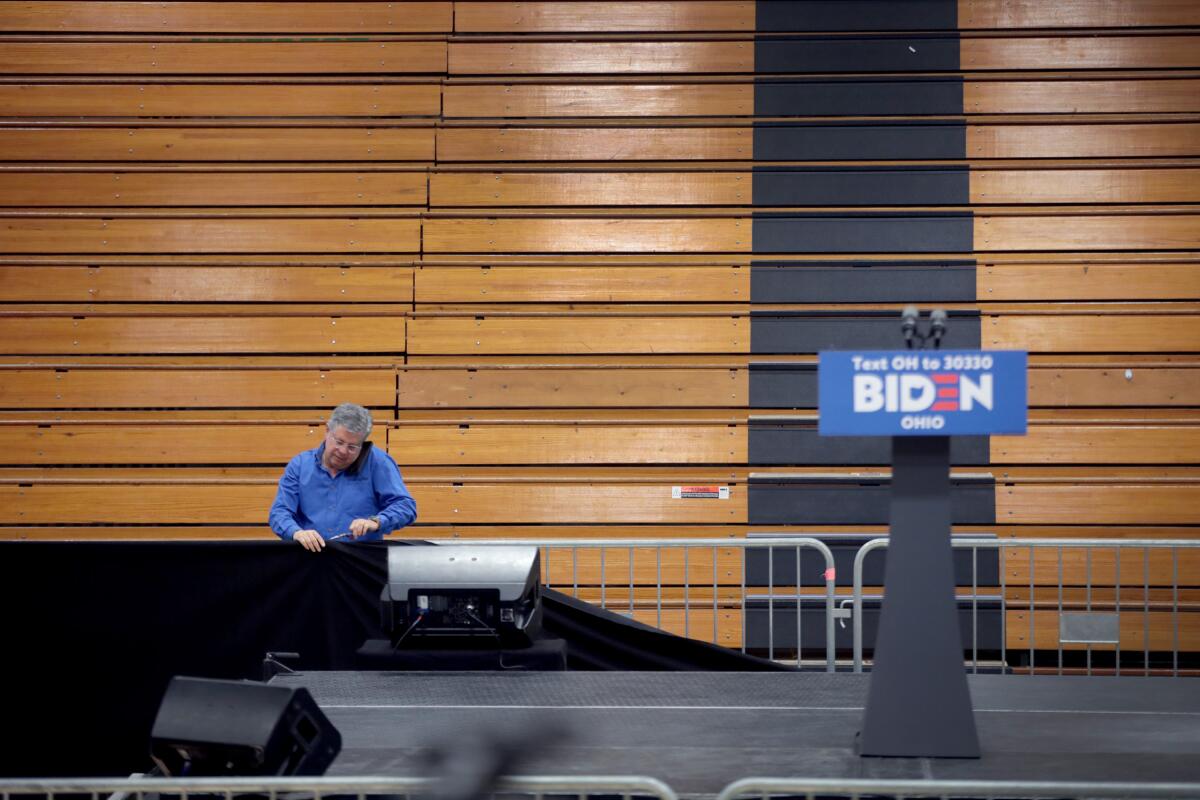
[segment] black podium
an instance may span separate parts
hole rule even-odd
[[[950,435],[1024,434],[1027,422],[1027,353],[1007,351],[940,351],[949,315],[937,308],[930,314],[927,332],[919,329],[919,311],[911,305],[903,310],[901,328],[907,349],[899,351],[836,351],[820,353],[818,380],[820,435],[891,437],[892,473],[888,511],[889,541],[882,608],[875,642],[874,663],[858,748],[862,756],[979,758],[980,748],[966,676],[958,621],[951,533]]]
[[[961,633],[958,625],[950,518],[949,436],[893,437],[893,472],[888,554],[882,610],[875,646],[874,662],[859,746],[863,756],[980,757],[980,750],[963,660]]]

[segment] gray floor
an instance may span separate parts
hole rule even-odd
[[[605,672],[417,673],[315,672],[276,677],[275,684],[307,687],[343,736],[343,750],[328,775],[430,775],[429,752],[439,746],[458,759],[488,741],[498,741],[520,754],[511,771],[518,774],[643,775],[660,778],[682,794],[714,794],[733,780],[753,776],[827,778],[930,778],[976,780],[1200,781],[1200,678],[968,676],[983,757],[979,760],[858,757],[853,750],[870,676],[845,674]]]

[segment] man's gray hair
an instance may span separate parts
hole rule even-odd
[[[372,420],[370,412],[365,408],[359,405],[347,402],[339,405],[333,410],[327,423],[327,430],[332,431],[340,426],[352,433],[361,434],[366,438],[370,434],[372,427]]]

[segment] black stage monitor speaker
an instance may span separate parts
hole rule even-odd
[[[341,737],[305,688],[288,688],[252,682],[173,677],[158,710],[151,737],[151,757],[167,776],[247,776],[322,775],[341,749]]]

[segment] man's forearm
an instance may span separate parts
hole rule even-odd
[[[415,521],[416,515],[415,501],[410,497],[403,497],[390,504],[376,515],[379,519],[380,531],[385,533],[405,527]]]
[[[279,513],[278,512],[271,515],[269,519],[269,525],[277,536],[285,541],[289,541],[293,539],[295,532],[303,529],[301,525],[289,514]]]

